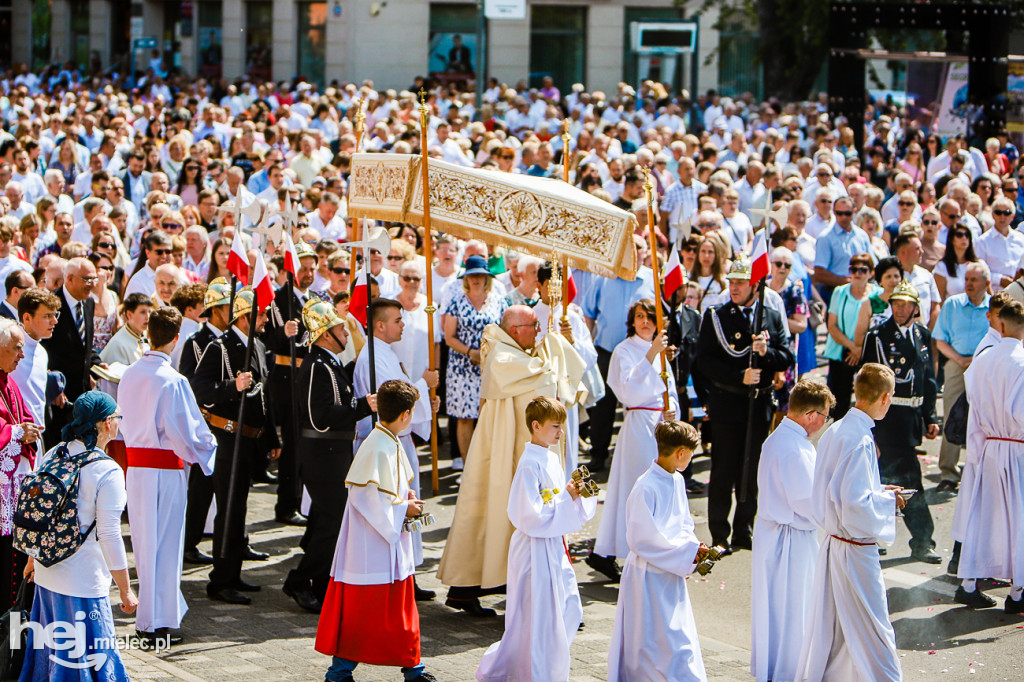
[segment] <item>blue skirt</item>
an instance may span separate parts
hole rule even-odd
[[[68,625],[50,629],[49,641],[36,642],[41,628],[29,628],[28,633],[28,646],[19,682],[85,682],[89,681],[120,682],[130,680],[118,652],[115,628],[109,598],[84,598],[68,596],[53,592],[37,585],[31,615],[31,622],[45,628],[52,623],[60,622]],[[62,649],[56,650],[50,647],[54,644]]]

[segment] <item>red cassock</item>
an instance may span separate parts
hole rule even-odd
[[[419,615],[414,592],[414,578],[410,576],[404,580],[388,584],[370,585],[354,585],[333,581],[329,585],[321,613],[314,648],[320,653],[372,665],[412,667],[420,663]]]

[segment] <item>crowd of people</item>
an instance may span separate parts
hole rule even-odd
[[[823,521],[825,512],[779,495],[778,462],[760,461],[761,444],[781,433],[812,435],[830,418],[852,431],[853,405],[873,420],[878,470],[856,482],[885,484],[886,515],[903,506],[913,560],[940,564],[927,503],[898,491],[924,487],[917,452],[923,439],[942,438],[938,492],[960,498],[951,572],[967,579],[956,599],[974,607],[995,603],[974,585],[977,577],[1010,577],[1020,598],[1019,558],[993,563],[968,529],[993,515],[987,441],[942,435],[958,399],[989,404],[972,360],[989,345],[1016,361],[1020,343],[998,337],[1024,301],[1021,162],[1005,131],[988,140],[938,136],[892,103],[873,104],[866,113],[864,149],[856,149],[848,122],[829,116],[823,98],[801,103],[670,91],[654,81],[605,92],[489,81],[478,97],[417,78],[407,90],[377,89],[373,83],[262,83],[146,78],[129,92],[110,82],[39,78],[24,68],[0,82],[0,317],[0,417],[3,607],[15,604],[23,574],[36,576],[34,618],[66,616],[77,608],[60,594],[101,610],[112,574],[143,641],[174,640],[187,608],[179,590],[181,562],[210,566],[209,599],[248,605],[261,586],[244,581],[243,562],[269,558],[248,544],[244,517],[250,485],[276,484],[275,520],[305,527],[302,558],[283,586],[301,608],[322,615],[316,650],[335,656],[327,680],[350,680],[355,662],[397,661],[408,679],[434,679],[420,663],[418,632],[383,654],[372,633],[330,623],[378,598],[403,604],[402,619],[435,594],[414,584],[422,553],[421,451],[435,413],[442,415],[451,471],[462,472],[455,516],[438,572],[450,607],[484,618],[495,614],[479,598],[510,586],[525,560],[566,561],[556,538],[590,518],[590,501],[545,459],[565,423],[557,465],[562,472],[611,470],[590,568],[643,594],[643,561],[684,576],[699,562],[690,516],[639,520],[658,496],[708,495],[709,544],[728,557],[790,527],[802,552],[815,552],[805,534],[820,527],[858,551],[893,534]],[[575,300],[563,304],[550,284],[568,275],[549,261],[491,244],[405,225],[354,220],[346,202],[353,153],[420,154],[419,91],[429,109],[428,156],[468,168],[562,180],[566,164],[571,184],[637,216],[635,279],[609,279],[574,270]],[[20,484],[47,460],[81,456],[100,447],[121,466],[82,460],[80,519],[96,525],[85,573],[27,562],[16,537]],[[255,262],[253,232],[264,206],[284,214],[298,206],[291,254],[265,243],[275,303],[260,313],[253,290],[232,285],[233,241]],[[566,627],[503,643],[485,656],[480,679],[500,679],[531,643],[558,660],[537,679],[564,679],[579,612],[559,603]],[[759,642],[755,603],[755,677],[787,680],[804,638],[795,631],[783,648]],[[864,648],[839,664],[867,679],[898,679]],[[654,278],[674,255],[687,275],[668,300],[655,301]],[[373,277],[372,330],[350,296],[361,267]],[[359,257],[344,242],[387,229],[391,252]],[[691,655],[670,665],[686,680],[704,676],[694,631],[681,640]],[[139,596],[129,584],[118,516],[127,503]],[[755,232],[765,227],[771,272],[761,283],[751,275]],[[993,421],[1007,459],[1015,446],[1013,426],[972,408],[971,430]],[[619,638],[632,639],[653,623],[620,602]],[[647,679],[628,666],[641,647],[619,643],[613,650],[618,679]],[[829,645],[804,654],[808,679],[829,677]],[[529,621],[530,600],[510,593],[509,622]],[[805,493],[818,496],[830,474],[814,471],[812,446]],[[393,440],[412,479],[396,481],[387,460]],[[708,481],[692,476],[694,451],[711,456]],[[575,594],[575,580],[552,568],[559,594]],[[374,544],[364,558],[344,553],[345,541]],[[426,284],[430,269],[435,316],[431,340]],[[1012,516],[985,531],[1010,533],[1018,521]],[[566,505],[533,500],[538,485]],[[643,185],[655,187],[652,225]],[[212,527],[213,555],[198,547]]]

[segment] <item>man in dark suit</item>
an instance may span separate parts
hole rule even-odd
[[[449,50],[448,57],[448,71],[464,73],[473,73],[471,62],[471,52],[463,43],[461,35],[457,34],[453,36],[453,47]]]
[[[129,153],[127,161],[128,170],[122,177],[124,185],[124,198],[132,202],[141,215],[141,208],[146,196],[150,190],[151,182],[151,173],[145,170],[146,157],[142,150],[136,149]]]
[[[62,373],[67,378],[64,392],[68,403],[60,408],[54,408],[44,435],[44,442],[56,444],[60,442],[62,427],[71,420],[72,403],[83,393],[92,389],[93,383],[91,368],[96,365],[105,366],[99,359],[99,354],[93,350],[94,301],[90,296],[90,291],[97,281],[96,269],[90,261],[84,258],[72,258],[65,268],[64,285],[54,292],[61,301],[60,314],[52,337],[41,341],[48,354],[50,370]]]
[[[252,600],[241,592],[256,592],[261,586],[245,583],[241,577],[242,563],[248,551],[245,523],[251,464],[256,450],[268,450],[272,459],[278,457],[280,445],[275,426],[272,401],[266,388],[268,376],[265,347],[258,337],[249,335],[253,293],[248,287],[235,295],[232,327],[209,345],[201,358],[191,382],[197,401],[205,406],[202,411],[218,442],[217,454],[213,476],[217,510],[214,533],[214,560],[206,592],[211,599],[236,604],[249,604]],[[267,322],[266,311],[256,317],[255,330],[258,334]],[[242,393],[247,394],[242,424],[237,422]],[[233,461],[235,438],[241,439],[238,459]],[[253,347],[246,366],[246,344],[251,340]],[[233,480],[236,494],[229,500],[229,491]]]
[[[332,305],[313,299],[302,309],[302,318],[312,344],[298,375],[299,437],[298,455],[300,476],[312,500],[306,530],[300,544],[305,552],[298,566],[289,572],[282,590],[306,611],[319,612],[328,586],[336,541],[340,529],[347,500],[345,477],[352,461],[356,421],[370,414],[371,408],[367,398],[355,399],[351,378],[337,358],[346,346],[348,336],[343,319],[336,314]]]
[[[6,297],[0,306],[0,316],[18,321],[19,317],[17,311],[17,306],[22,294],[29,288],[34,287],[35,283],[31,273],[23,270],[15,270],[6,277],[4,284],[5,285]]]
[[[734,262],[728,275],[730,301],[719,307],[707,309],[703,317],[694,367],[704,380],[708,393],[708,414],[711,424],[713,448],[708,500],[708,518],[713,544],[733,549],[751,549],[753,524],[757,505],[757,466],[762,443],[767,436],[775,407],[773,397],[773,374],[786,370],[795,360],[786,342],[782,316],[774,309],[764,306],[761,328],[754,333],[757,285],[751,283],[751,263],[742,258]],[[728,518],[734,490],[739,493],[741,487],[748,428],[753,430],[753,447],[749,464],[747,497],[744,502],[737,501],[731,525]],[[753,421],[747,422],[750,390],[755,390]],[[757,369],[750,369],[751,352],[757,353]]]

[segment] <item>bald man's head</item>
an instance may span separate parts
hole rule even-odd
[[[524,305],[515,305],[509,307],[502,316],[501,327],[505,332],[517,342],[519,346],[525,350],[532,350],[536,344],[536,337],[539,330],[536,315],[532,308]]]
[[[79,257],[70,259],[65,270],[64,283],[66,289],[76,301],[83,301],[89,296],[92,286],[96,284],[96,270],[93,264],[85,258]]]

